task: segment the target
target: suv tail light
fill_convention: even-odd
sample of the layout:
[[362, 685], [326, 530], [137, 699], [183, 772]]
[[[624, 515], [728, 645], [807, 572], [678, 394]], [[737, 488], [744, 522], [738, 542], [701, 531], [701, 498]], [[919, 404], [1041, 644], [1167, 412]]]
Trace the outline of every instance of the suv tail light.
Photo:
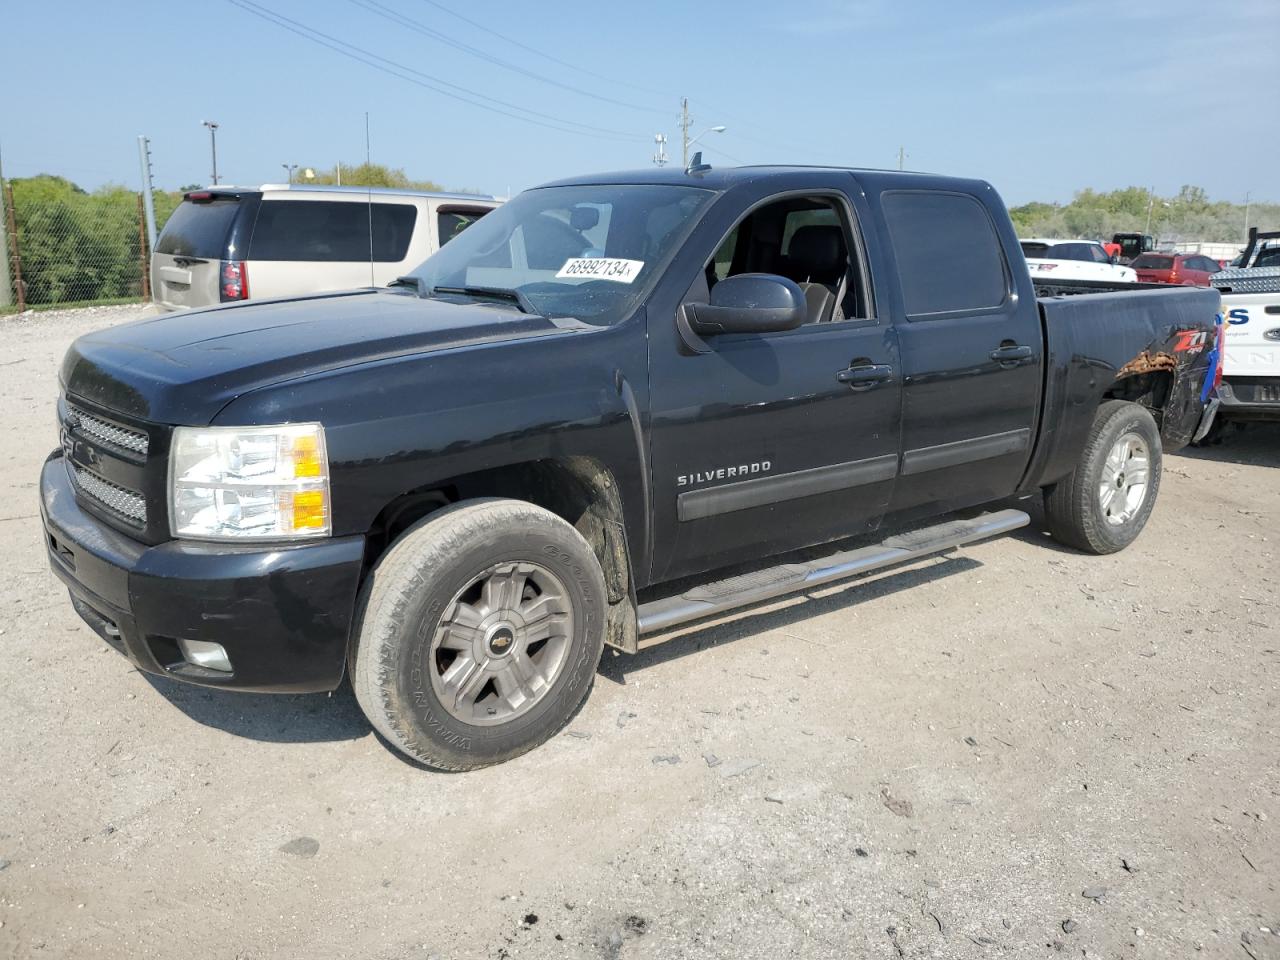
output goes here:
[[249, 299], [249, 287], [246, 263], [236, 260], [222, 260], [220, 271], [220, 302], [227, 302]]

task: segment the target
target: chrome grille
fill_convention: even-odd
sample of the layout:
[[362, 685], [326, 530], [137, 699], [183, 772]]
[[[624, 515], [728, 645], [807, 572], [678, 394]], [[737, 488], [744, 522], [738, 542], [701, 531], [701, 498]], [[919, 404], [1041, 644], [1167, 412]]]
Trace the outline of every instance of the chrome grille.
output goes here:
[[143, 528], [147, 521], [147, 505], [144, 496], [137, 492], [114, 484], [79, 466], [73, 466], [72, 475], [76, 485], [83, 494], [127, 522]]
[[149, 445], [148, 437], [145, 433], [116, 425], [86, 412], [76, 407], [69, 406], [69, 423], [86, 436], [95, 441], [146, 456]]

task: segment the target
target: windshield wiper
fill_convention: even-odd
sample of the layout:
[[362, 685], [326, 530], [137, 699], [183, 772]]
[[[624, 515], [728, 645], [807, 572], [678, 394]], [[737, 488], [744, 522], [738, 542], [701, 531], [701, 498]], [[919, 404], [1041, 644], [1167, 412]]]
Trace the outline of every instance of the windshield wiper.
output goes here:
[[503, 300], [516, 304], [522, 312], [539, 316], [544, 316], [541, 312], [537, 310], [527, 296], [518, 290], [497, 287], [481, 286], [437, 286], [432, 288], [427, 295], [446, 294], [453, 294], [477, 297], [486, 297]]

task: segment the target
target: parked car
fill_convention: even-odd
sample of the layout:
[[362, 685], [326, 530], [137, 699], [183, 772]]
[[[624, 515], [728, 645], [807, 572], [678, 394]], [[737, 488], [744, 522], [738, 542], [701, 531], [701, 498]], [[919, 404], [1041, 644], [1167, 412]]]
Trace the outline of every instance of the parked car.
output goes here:
[[975, 509], [1011, 498], [1043, 501], [1047, 526], [1060, 542], [1096, 555], [1122, 550], [1140, 534], [1158, 497], [1162, 451], [1180, 449], [1198, 429], [1214, 379], [1216, 291], [1178, 288], [1037, 300], [1004, 204], [987, 182], [918, 174], [784, 166], [713, 170], [696, 162], [688, 171], [656, 170], [569, 179], [528, 191], [484, 217], [394, 287], [218, 307], [91, 333], [74, 342], [61, 367], [61, 445], [44, 464], [39, 487], [48, 559], [84, 621], [141, 670], [210, 687], [258, 691], [331, 691], [349, 673], [357, 699], [377, 730], [400, 751], [435, 768], [470, 769], [517, 756], [560, 731], [588, 694], [604, 645], [635, 653], [640, 637], [1008, 532], [1030, 522], [1020, 505]]
[[1130, 267], [1136, 272], [1138, 281], [1145, 283], [1163, 283], [1196, 286], [1209, 286], [1210, 277], [1221, 271], [1218, 262], [1206, 256], [1197, 254], [1155, 253], [1144, 253], [1130, 263]]
[[1255, 229], [1250, 232], [1249, 243], [1239, 259], [1243, 266], [1214, 274], [1210, 283], [1222, 293], [1222, 311], [1226, 319], [1224, 371], [1217, 417], [1218, 422], [1280, 421], [1280, 232], [1260, 233]]
[[1131, 268], [1114, 264], [1100, 242], [1083, 240], [1057, 241], [1042, 239], [1030, 239], [1019, 241], [1034, 281], [1095, 281], [1107, 283], [1137, 281], [1137, 274]]
[[1142, 254], [1153, 251], [1155, 247], [1154, 239], [1149, 235], [1134, 233], [1114, 233], [1111, 242], [1119, 246], [1119, 253], [1118, 262], [1122, 264], [1128, 264]]
[[196, 308], [234, 301], [384, 285], [416, 266], [467, 226], [500, 204], [494, 197], [365, 188], [266, 185], [253, 188], [219, 187], [187, 193], [162, 230], [152, 257], [153, 300], [164, 309]]

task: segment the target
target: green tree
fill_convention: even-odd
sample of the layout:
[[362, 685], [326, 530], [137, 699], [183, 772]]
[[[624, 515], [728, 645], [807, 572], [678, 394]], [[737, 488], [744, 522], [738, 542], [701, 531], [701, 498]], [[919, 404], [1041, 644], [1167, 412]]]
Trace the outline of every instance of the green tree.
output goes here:
[[35, 305], [134, 297], [141, 295], [142, 258], [137, 194], [120, 185], [107, 185], [90, 194], [61, 176], [42, 175], [10, 181], [13, 189], [15, 222], [27, 302]]
[[[341, 168], [341, 185], [361, 186], [438, 191], [442, 189], [440, 185], [431, 180], [416, 180], [409, 177], [402, 168], [395, 168], [373, 163], [350, 164], [342, 163]], [[306, 184], [333, 185], [339, 182], [337, 167], [326, 169], [301, 166], [297, 175], [297, 182]], [[304, 172], [309, 169], [314, 170], [314, 176], [307, 177]]]

